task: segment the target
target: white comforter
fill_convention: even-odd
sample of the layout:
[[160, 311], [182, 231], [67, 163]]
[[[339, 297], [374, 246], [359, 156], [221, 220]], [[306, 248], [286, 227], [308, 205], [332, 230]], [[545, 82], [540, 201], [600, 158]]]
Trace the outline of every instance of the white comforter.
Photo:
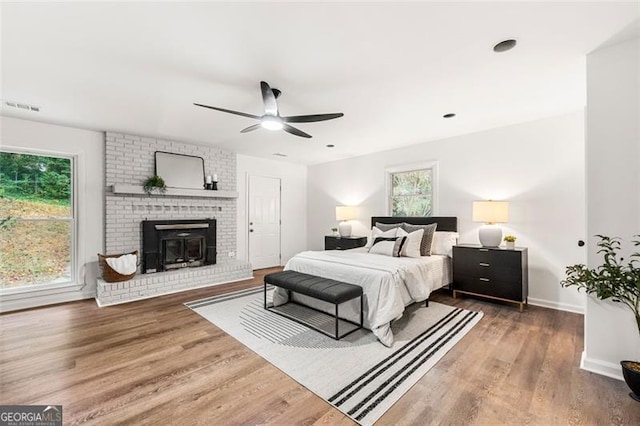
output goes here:
[[[449, 283], [450, 277], [449, 259], [445, 256], [435, 256], [416, 258], [392, 257], [353, 250], [340, 251], [332, 250], [330, 251], [307, 251], [298, 254], [287, 262], [285, 269], [333, 279], [362, 286], [364, 295], [364, 326], [372, 331], [385, 346], [390, 346], [393, 342], [393, 335], [390, 328], [390, 322], [401, 317], [404, 310], [403, 293], [408, 293], [412, 302], [420, 302], [428, 299], [431, 291]], [[274, 294], [274, 303], [278, 305], [287, 302], [287, 291], [277, 288]]]

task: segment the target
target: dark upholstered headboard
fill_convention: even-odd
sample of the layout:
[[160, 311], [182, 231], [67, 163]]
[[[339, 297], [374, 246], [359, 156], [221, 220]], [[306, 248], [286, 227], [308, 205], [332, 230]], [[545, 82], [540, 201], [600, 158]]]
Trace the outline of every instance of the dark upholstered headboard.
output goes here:
[[442, 231], [457, 232], [457, 217], [371, 217], [371, 226], [375, 226], [376, 222], [380, 223], [389, 224], [400, 223], [404, 222], [417, 225], [426, 225], [434, 223], [437, 223], [436, 231]]

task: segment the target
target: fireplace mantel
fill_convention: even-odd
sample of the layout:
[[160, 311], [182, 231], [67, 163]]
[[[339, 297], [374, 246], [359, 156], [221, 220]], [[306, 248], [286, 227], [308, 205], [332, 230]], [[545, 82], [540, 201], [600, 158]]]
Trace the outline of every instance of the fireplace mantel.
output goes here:
[[[213, 198], [238, 198], [238, 192], [234, 191], [218, 191], [199, 189], [186, 189], [168, 188], [165, 193], [159, 193], [155, 192], [149, 195], [151, 196], [160, 197], [190, 197]], [[129, 195], [147, 195], [143, 190], [142, 186], [138, 185], [115, 184], [111, 186], [111, 191], [114, 194]]]

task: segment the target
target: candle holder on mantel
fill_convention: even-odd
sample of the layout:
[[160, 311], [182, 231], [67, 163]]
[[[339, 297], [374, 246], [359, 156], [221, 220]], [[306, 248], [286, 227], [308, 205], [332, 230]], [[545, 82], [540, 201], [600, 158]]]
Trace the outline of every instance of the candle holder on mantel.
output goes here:
[[215, 173], [213, 176], [209, 175], [206, 176], [205, 181], [205, 189], [208, 190], [217, 190], [217, 176]]

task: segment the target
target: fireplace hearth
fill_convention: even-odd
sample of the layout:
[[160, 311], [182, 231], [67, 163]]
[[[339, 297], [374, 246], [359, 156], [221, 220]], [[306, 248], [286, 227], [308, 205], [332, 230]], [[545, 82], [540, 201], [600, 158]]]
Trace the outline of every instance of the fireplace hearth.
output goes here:
[[142, 221], [142, 273], [152, 273], [177, 269], [216, 264], [216, 219], [186, 219], [184, 220], [162, 220]]

